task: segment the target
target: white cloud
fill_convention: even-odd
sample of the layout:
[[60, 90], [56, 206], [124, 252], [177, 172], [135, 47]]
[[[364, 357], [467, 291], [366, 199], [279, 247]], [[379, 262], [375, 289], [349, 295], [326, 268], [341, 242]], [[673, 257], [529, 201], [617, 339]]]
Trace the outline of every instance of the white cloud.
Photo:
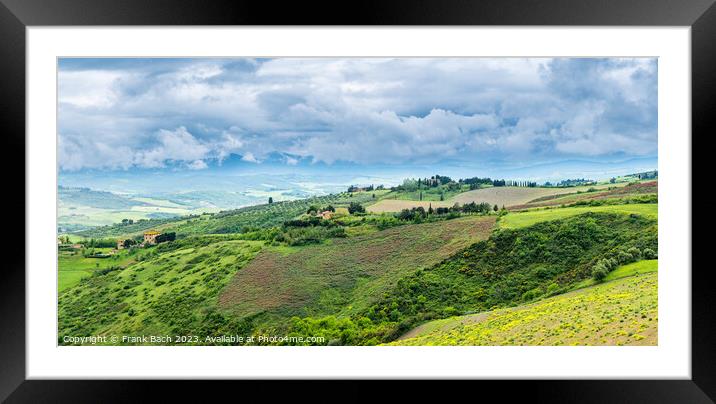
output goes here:
[[175, 66], [158, 61], [101, 69], [96, 59], [85, 69], [60, 70], [59, 155], [61, 168], [68, 170], [95, 168], [165, 167], [170, 162], [184, 163], [186, 168], [198, 168], [212, 158], [220, 162], [233, 153], [250, 162], [264, 161], [270, 153], [291, 154], [283, 160], [286, 165], [296, 164], [302, 159], [331, 163], [343, 160], [361, 164], [384, 163], [434, 162], [447, 159], [517, 159], [545, 157], [607, 155], [617, 153], [647, 154], [656, 152], [656, 59], [483, 59], [285, 58], [268, 60], [202, 59], [185, 61]]
[[242, 156], [242, 160], [248, 162], [257, 163], [259, 162], [256, 158], [253, 153], [249, 152], [247, 152]]
[[159, 130], [156, 136], [157, 145], [146, 150], [140, 150], [135, 155], [134, 161], [137, 166], [148, 168], [164, 167], [166, 161], [192, 161], [202, 159], [209, 156], [210, 148], [196, 139], [192, 134], [187, 131], [185, 127], [180, 127], [172, 131], [163, 129]]
[[58, 81], [59, 85], [58, 98], [60, 103], [66, 103], [83, 108], [107, 108], [113, 105], [116, 101], [118, 97], [116, 90], [117, 81], [123, 77], [123, 73], [115, 72], [92, 70], [86, 71], [72, 71], [66, 72], [60, 71], [58, 74]]
[[207, 169], [208, 167], [207, 163], [205, 161], [201, 160], [194, 160], [194, 161], [188, 164], [187, 167], [191, 170], [200, 170]]

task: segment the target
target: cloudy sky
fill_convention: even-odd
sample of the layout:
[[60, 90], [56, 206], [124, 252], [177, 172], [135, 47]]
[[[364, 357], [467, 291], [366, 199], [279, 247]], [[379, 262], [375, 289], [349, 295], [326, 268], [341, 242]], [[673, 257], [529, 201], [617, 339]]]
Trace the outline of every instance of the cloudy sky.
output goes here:
[[416, 58], [408, 59], [307, 59], [283, 58], [279, 59], [61, 59], [59, 63], [59, 162], [61, 173], [146, 170], [199, 171], [219, 170], [233, 159], [254, 167], [361, 167], [427, 165], [523, 165], [573, 161], [606, 162], [657, 157], [657, 59], [497, 59], [475, 58], [443, 59]]

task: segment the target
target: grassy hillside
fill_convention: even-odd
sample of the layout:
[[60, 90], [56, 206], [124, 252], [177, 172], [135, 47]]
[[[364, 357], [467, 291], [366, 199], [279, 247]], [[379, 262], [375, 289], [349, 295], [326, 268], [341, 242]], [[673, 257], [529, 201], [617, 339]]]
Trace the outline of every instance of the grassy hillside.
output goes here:
[[534, 210], [519, 212], [512, 212], [500, 218], [500, 228], [513, 229], [530, 226], [541, 222], [561, 219], [589, 212], [626, 214], [633, 214], [642, 216], [651, 219], [657, 219], [658, 215], [658, 204], [626, 204], [622, 205], [588, 206], [582, 206], [559, 208], [553, 208]]
[[649, 271], [546, 299], [527, 305], [434, 321], [412, 330], [391, 345], [597, 345], [657, 345], [658, 314], [657, 293], [657, 273]]
[[597, 261], [632, 247], [642, 250], [649, 249], [656, 251], [657, 245], [656, 221], [646, 217], [621, 214], [586, 213], [560, 220], [539, 223], [529, 227], [517, 229], [504, 229], [491, 235], [489, 239], [475, 243], [432, 267], [416, 271], [403, 277], [374, 304], [365, 310], [352, 313], [346, 317], [336, 316], [304, 318], [294, 321], [295, 334], [326, 335], [333, 339], [335, 344], [369, 344], [391, 341], [417, 325], [426, 321], [467, 313], [520, 304], [567, 291], [574, 285], [591, 277], [591, 268]]
[[636, 262], [621, 266], [609, 273], [605, 279], [605, 281], [610, 281], [640, 274], [653, 272], [657, 272], [658, 268], [658, 260], [642, 260]]
[[346, 239], [336, 239], [324, 244], [297, 248], [280, 247], [267, 249], [235, 276], [220, 297], [221, 307], [239, 316], [248, 316], [264, 312], [278, 313], [282, 316], [300, 316], [348, 313], [363, 310], [383, 293], [393, 287], [399, 278], [420, 269], [431, 266], [473, 243], [486, 238], [494, 226], [495, 216], [475, 216], [446, 221], [402, 226]]
[[393, 287], [399, 278], [420, 268], [432, 265], [473, 243], [487, 237], [494, 226], [496, 216], [472, 216], [450, 220], [420, 224], [408, 224], [345, 239], [328, 240], [321, 244], [298, 247], [262, 247], [264, 242], [232, 240], [236, 235], [191, 237], [144, 250], [125, 268], [115, 267], [93, 271], [90, 276], [60, 293], [60, 335], [93, 335], [167, 333], [193, 333], [200, 334], [278, 332], [290, 326], [292, 316], [304, 316], [334, 314], [364, 310], [383, 293]]
[[[658, 260], [646, 259], [620, 266], [607, 274], [607, 275], [603, 281], [605, 282], [645, 273], [657, 272], [658, 268]], [[583, 281], [573, 286], [573, 289], [579, 289], [595, 285], [601, 283], [591, 278]]]
[[[159, 253], [155, 250], [149, 252], [138, 262], [123, 269], [97, 271], [74, 287], [65, 290], [59, 294], [58, 330], [60, 344], [64, 335], [76, 336], [122, 334], [152, 334], [163, 335], [169, 333], [202, 335], [211, 332], [221, 332], [223, 326], [229, 326], [229, 321], [215, 312], [216, 300], [220, 291], [236, 272], [254, 257], [261, 247], [261, 243], [248, 241], [222, 241], [204, 245], [198, 240], [196, 248], [185, 245], [178, 249]], [[234, 324], [230, 325], [232, 332], [238, 332], [241, 326]]]
[[[108, 258], [85, 258], [80, 251], [59, 251], [58, 256], [58, 268], [60, 272], [58, 275], [58, 290], [61, 292], [66, 289], [76, 285], [83, 279], [90, 276], [95, 272], [105, 270], [109, 268], [119, 268], [127, 266], [134, 261], [135, 255], [130, 255], [127, 251], [123, 251]], [[101, 253], [107, 253], [110, 249], [95, 248], [95, 251]]]
[[[322, 336], [331, 345], [371, 345], [390, 342], [419, 325], [434, 320], [540, 302], [579, 287], [593, 286], [592, 269], [604, 259], [629, 255], [630, 259], [657, 254], [657, 203], [549, 208], [485, 214], [455, 212], [408, 217], [390, 214], [348, 213], [347, 204], [357, 201], [367, 207], [381, 197], [370, 192], [356, 192], [258, 206], [178, 219], [152, 220], [92, 229], [84, 235], [125, 237], [150, 228], [177, 232], [178, 240], [153, 247], [120, 252], [110, 259], [92, 259], [65, 253], [60, 258], [59, 335], [112, 335], [133, 334]], [[652, 271], [648, 261], [609, 272], [606, 281]], [[337, 214], [330, 219], [302, 216], [311, 205], [321, 209], [332, 204]], [[207, 345], [225, 342], [191, 340], [190, 343]], [[560, 338], [572, 331], [562, 328]]]

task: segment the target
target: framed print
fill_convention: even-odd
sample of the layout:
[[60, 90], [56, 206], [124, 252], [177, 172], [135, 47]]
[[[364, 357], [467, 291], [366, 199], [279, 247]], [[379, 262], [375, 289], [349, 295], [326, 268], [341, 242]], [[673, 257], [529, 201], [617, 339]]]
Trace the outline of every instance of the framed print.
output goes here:
[[361, 4], [352, 13], [325, 20], [289, 9], [270, 15], [253, 4], [209, 8], [181, 1], [169, 10], [139, 4], [3, 2], [3, 127], [26, 172], [8, 199], [25, 207], [24, 251], [8, 243], [7, 255], [19, 260], [3, 273], [3, 396], [14, 402], [85, 399], [90, 389], [103, 401], [115, 399], [114, 391], [143, 394], [137, 382], [110, 383], [108, 379], [469, 379], [500, 390], [503, 378], [532, 386], [528, 391], [545, 399], [710, 402], [714, 394], [710, 274], [692, 263], [692, 174], [692, 139], [706, 137], [714, 89], [713, 44], [716, 13], [710, 2], [689, 2], [674, 13], [671, 2], [615, 4], [570, 3], [522, 4]]

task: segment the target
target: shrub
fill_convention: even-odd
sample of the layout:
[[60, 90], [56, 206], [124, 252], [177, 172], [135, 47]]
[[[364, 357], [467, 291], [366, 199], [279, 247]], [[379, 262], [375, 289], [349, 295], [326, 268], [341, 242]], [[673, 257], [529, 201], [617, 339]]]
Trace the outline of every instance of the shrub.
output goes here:
[[641, 252], [638, 248], [634, 247], [630, 247], [627, 251], [628, 254], [631, 255], [633, 261], [639, 260], [641, 256]]
[[642, 257], [649, 260], [652, 259], [657, 259], [657, 253], [653, 250], [649, 248], [645, 248], [642, 252]]
[[460, 315], [460, 311], [454, 307], [450, 306], [446, 307], [445, 307], [443, 311], [444, 315], [448, 317]]
[[625, 264], [631, 262], [633, 259], [632, 255], [631, 255], [625, 251], [621, 250], [617, 252], [617, 254], [616, 258], [619, 264]]
[[560, 286], [556, 283], [551, 283], [547, 288], [547, 294], [550, 295], [556, 294], [560, 290]]
[[529, 301], [534, 299], [542, 295], [542, 290], [539, 288], [534, 288], [522, 294], [522, 300], [525, 301]]
[[601, 262], [597, 264], [592, 268], [592, 277], [598, 282], [604, 281], [609, 271]]

